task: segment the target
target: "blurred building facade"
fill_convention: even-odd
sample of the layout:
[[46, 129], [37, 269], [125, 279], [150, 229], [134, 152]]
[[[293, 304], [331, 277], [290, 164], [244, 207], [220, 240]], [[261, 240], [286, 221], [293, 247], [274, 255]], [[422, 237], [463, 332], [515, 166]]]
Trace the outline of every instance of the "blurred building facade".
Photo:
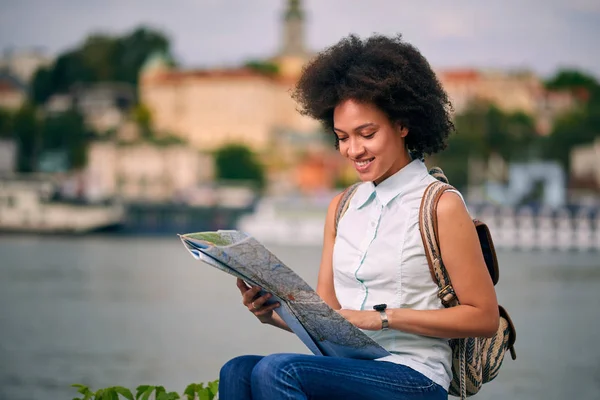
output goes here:
[[27, 85], [18, 78], [7, 71], [0, 70], [0, 108], [13, 111], [19, 109], [25, 101], [27, 99], [28, 91]]
[[42, 51], [38, 49], [27, 49], [15, 50], [9, 49], [3, 51], [0, 56], [0, 108], [11, 110], [18, 110], [26, 100], [28, 96], [28, 91], [33, 77], [38, 68], [46, 66], [52, 62], [51, 58], [44, 55]]
[[128, 121], [130, 112], [136, 101], [135, 89], [131, 84], [114, 82], [99, 82], [99, 83], [74, 85], [67, 94], [54, 94], [46, 103], [44, 108], [47, 113], [54, 114], [62, 113], [75, 108], [85, 119], [86, 124], [99, 133], [103, 133], [110, 130], [117, 129]]
[[536, 75], [530, 72], [482, 71], [471, 69], [446, 69], [437, 71], [438, 79], [448, 94], [456, 113], [462, 113], [475, 103], [488, 103], [496, 106], [505, 112], [523, 112], [533, 117], [536, 122], [538, 132], [545, 135], [549, 133], [555, 118], [575, 106], [577, 100], [572, 93], [552, 91], [546, 89], [542, 80]]
[[91, 145], [88, 157], [88, 163], [84, 173], [86, 185], [86, 196], [89, 200], [96, 201], [117, 197], [129, 202], [185, 202], [186, 193], [195, 188], [200, 184], [212, 181], [214, 175], [212, 158], [184, 145], [158, 146], [149, 144], [121, 145], [110, 142], [96, 142]]
[[16, 50], [8, 49], [3, 52], [0, 57], [0, 70], [8, 71], [24, 83], [29, 84], [35, 73], [39, 68], [50, 65], [53, 59], [44, 54], [44, 52], [39, 49], [33, 48], [31, 49], [22, 49]]
[[13, 173], [16, 167], [16, 162], [17, 150], [16, 143], [12, 140], [0, 140], [0, 174]]
[[571, 153], [571, 174], [577, 186], [594, 190], [596, 193], [600, 193], [600, 137], [593, 143], [586, 146], [579, 146], [574, 148]]
[[196, 149], [213, 150], [229, 142], [243, 143], [258, 151], [265, 150], [276, 130], [288, 130], [310, 134], [320, 129], [315, 121], [298, 113], [289, 92], [299, 76], [302, 67], [310, 56], [304, 43], [304, 14], [299, 0], [290, 0], [283, 17], [282, 45], [278, 54], [266, 62], [277, 66], [278, 73], [270, 73], [254, 68], [245, 67], [225, 69], [183, 70], [169, 68], [166, 60], [157, 55], [150, 59], [141, 73], [140, 80], [140, 99], [150, 110], [155, 128], [159, 131], [168, 132], [184, 139]]

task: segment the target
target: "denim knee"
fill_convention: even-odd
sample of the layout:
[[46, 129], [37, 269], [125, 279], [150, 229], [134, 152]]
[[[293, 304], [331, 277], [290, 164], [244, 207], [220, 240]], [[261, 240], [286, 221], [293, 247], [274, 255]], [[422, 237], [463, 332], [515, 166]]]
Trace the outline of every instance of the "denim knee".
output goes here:
[[290, 380], [296, 379], [294, 371], [294, 363], [295, 354], [274, 354], [265, 357], [257, 363], [252, 372], [251, 378], [252, 386], [257, 386], [266, 385], [270, 386], [285, 382], [290, 383]]
[[234, 358], [230, 360], [222, 366], [219, 376], [220, 382], [226, 382], [230, 379], [239, 379], [245, 377], [249, 378], [252, 371], [257, 362], [257, 356], [244, 355]]

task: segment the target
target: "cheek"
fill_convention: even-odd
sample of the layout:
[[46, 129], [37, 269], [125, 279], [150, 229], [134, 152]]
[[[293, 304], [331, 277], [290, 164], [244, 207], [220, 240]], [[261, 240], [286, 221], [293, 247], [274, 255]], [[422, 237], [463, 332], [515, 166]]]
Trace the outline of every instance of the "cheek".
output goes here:
[[370, 155], [376, 156], [380, 156], [385, 155], [388, 151], [389, 146], [386, 146], [386, 143], [383, 141], [374, 141], [376, 140], [368, 142], [365, 146], [365, 148]]

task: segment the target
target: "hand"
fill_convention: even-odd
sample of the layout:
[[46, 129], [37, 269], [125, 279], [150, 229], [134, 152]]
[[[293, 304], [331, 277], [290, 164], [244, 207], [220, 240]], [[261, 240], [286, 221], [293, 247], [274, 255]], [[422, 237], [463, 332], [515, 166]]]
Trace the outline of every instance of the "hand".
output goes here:
[[278, 302], [268, 305], [264, 304], [273, 296], [269, 293], [265, 294], [262, 296], [259, 295], [261, 288], [257, 286], [249, 287], [242, 279], [238, 278], [237, 281], [237, 286], [240, 290], [243, 300], [243, 304], [263, 323], [268, 323], [272, 322], [274, 309], [280, 306]]
[[363, 310], [355, 310], [342, 309], [336, 311], [341, 315], [347, 320], [357, 327], [364, 330], [369, 330], [376, 331], [382, 329], [382, 323], [380, 315], [377, 311]]

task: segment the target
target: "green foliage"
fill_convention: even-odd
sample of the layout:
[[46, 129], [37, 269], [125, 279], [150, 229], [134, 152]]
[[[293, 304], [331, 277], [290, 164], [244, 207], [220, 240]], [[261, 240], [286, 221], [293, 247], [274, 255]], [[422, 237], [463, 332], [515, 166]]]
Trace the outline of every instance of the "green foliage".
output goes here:
[[9, 139], [13, 137], [13, 130], [14, 114], [9, 111], [4, 109], [0, 109], [0, 139]]
[[595, 114], [585, 110], [583, 111], [574, 111], [563, 116], [557, 120], [551, 133], [548, 137], [542, 139], [541, 144], [541, 148], [544, 158], [559, 161], [565, 168], [569, 168], [570, 164], [570, 154], [573, 148], [580, 145], [591, 144], [596, 138], [600, 137], [599, 114], [597, 109]]
[[570, 165], [570, 154], [574, 146], [590, 144], [596, 139], [600, 137], [600, 84], [593, 77], [574, 70], [559, 71], [547, 84], [549, 88], [576, 91], [584, 89], [588, 96], [587, 102], [582, 106], [558, 118], [553, 127], [551, 134], [541, 141], [541, 151], [544, 158], [559, 161], [567, 170]]
[[275, 75], [279, 74], [279, 66], [276, 64], [268, 61], [252, 60], [245, 63], [244, 66], [257, 72], [267, 75]]
[[41, 122], [37, 115], [35, 107], [30, 104], [24, 104], [17, 112], [14, 117], [13, 124], [14, 139], [15, 139], [18, 147], [17, 164], [18, 171], [25, 172], [32, 172], [36, 171], [38, 158], [40, 154], [42, 142], [41, 135]]
[[568, 89], [585, 88], [590, 89], [598, 86], [598, 83], [595, 78], [582, 72], [577, 70], [566, 69], [557, 72], [553, 77], [546, 81], [546, 88], [553, 90], [559, 90]]
[[35, 74], [32, 81], [31, 99], [36, 104], [42, 104], [52, 95], [58, 93], [66, 93], [75, 83], [86, 83], [106, 81], [123, 82], [129, 83], [137, 87], [138, 77], [140, 70], [149, 56], [156, 52], [170, 53], [170, 43], [166, 36], [161, 32], [141, 27], [121, 37], [95, 34], [88, 37], [80, 47], [59, 55], [52, 66], [39, 69]]
[[61, 114], [48, 116], [43, 123], [42, 130], [42, 146], [43, 150], [61, 150], [67, 153], [70, 166], [76, 168], [84, 167], [87, 159], [88, 138], [89, 134], [85, 126], [84, 120], [82, 115], [74, 110], [69, 111]]
[[511, 113], [505, 113], [493, 105], [479, 104], [456, 116], [455, 123], [457, 133], [449, 138], [447, 149], [435, 157], [435, 163], [439, 164], [454, 185], [460, 188], [468, 184], [469, 159], [480, 159], [487, 160], [493, 154], [499, 155], [506, 161], [518, 161], [530, 158], [534, 154], [538, 139], [535, 128], [535, 123], [531, 117], [521, 112]]
[[537, 136], [534, 120], [529, 116], [521, 112], [513, 113], [506, 113], [493, 106], [481, 104], [476, 105], [456, 117], [455, 122], [457, 133], [449, 138], [447, 150], [434, 157], [434, 162], [442, 167], [452, 183], [459, 187], [463, 187], [468, 183], [469, 159], [488, 160], [491, 155], [497, 155], [508, 162], [528, 160], [533, 158], [558, 161], [568, 170], [570, 163], [570, 156], [574, 147], [591, 143], [600, 136], [600, 86], [594, 78], [583, 73], [573, 70], [565, 70], [559, 72], [547, 82], [547, 87], [553, 90], [568, 90], [578, 95], [583, 89], [587, 96], [587, 101], [566, 114], [555, 119], [551, 133], [546, 137]]
[[257, 159], [255, 154], [246, 146], [239, 144], [230, 144], [218, 149], [215, 154], [216, 172], [217, 179], [226, 180], [245, 180], [253, 182], [260, 188], [264, 187], [265, 179], [264, 167]]
[[133, 108], [132, 113], [132, 117], [142, 133], [142, 136], [146, 137], [151, 135], [152, 125], [152, 115], [148, 107], [143, 104], [138, 104]]
[[218, 380], [207, 383], [206, 388], [202, 383], [198, 384], [191, 384], [187, 386], [184, 392], [184, 395], [187, 400], [192, 400], [196, 399], [201, 400], [211, 400], [215, 399], [218, 393]]
[[176, 400], [180, 399], [193, 400], [215, 400], [218, 392], [218, 380], [207, 383], [206, 388], [203, 383], [197, 384], [193, 383], [188, 385], [181, 396], [175, 392], [168, 392], [163, 386], [141, 385], [136, 388], [135, 397], [129, 389], [119, 386], [111, 387], [100, 389], [94, 392], [87, 386], [79, 384], [72, 384], [82, 396], [74, 398], [74, 400], [117, 400], [121, 399], [134, 400]]
[[62, 151], [66, 153], [69, 165], [72, 169], [84, 167], [87, 160], [87, 152], [89, 140], [91, 135], [86, 127], [82, 116], [77, 112], [73, 110], [64, 113], [42, 117], [34, 105], [27, 103], [14, 114], [0, 111], [0, 137], [15, 140], [18, 149], [17, 160], [17, 171], [22, 172], [37, 172], [40, 156], [46, 151]]

